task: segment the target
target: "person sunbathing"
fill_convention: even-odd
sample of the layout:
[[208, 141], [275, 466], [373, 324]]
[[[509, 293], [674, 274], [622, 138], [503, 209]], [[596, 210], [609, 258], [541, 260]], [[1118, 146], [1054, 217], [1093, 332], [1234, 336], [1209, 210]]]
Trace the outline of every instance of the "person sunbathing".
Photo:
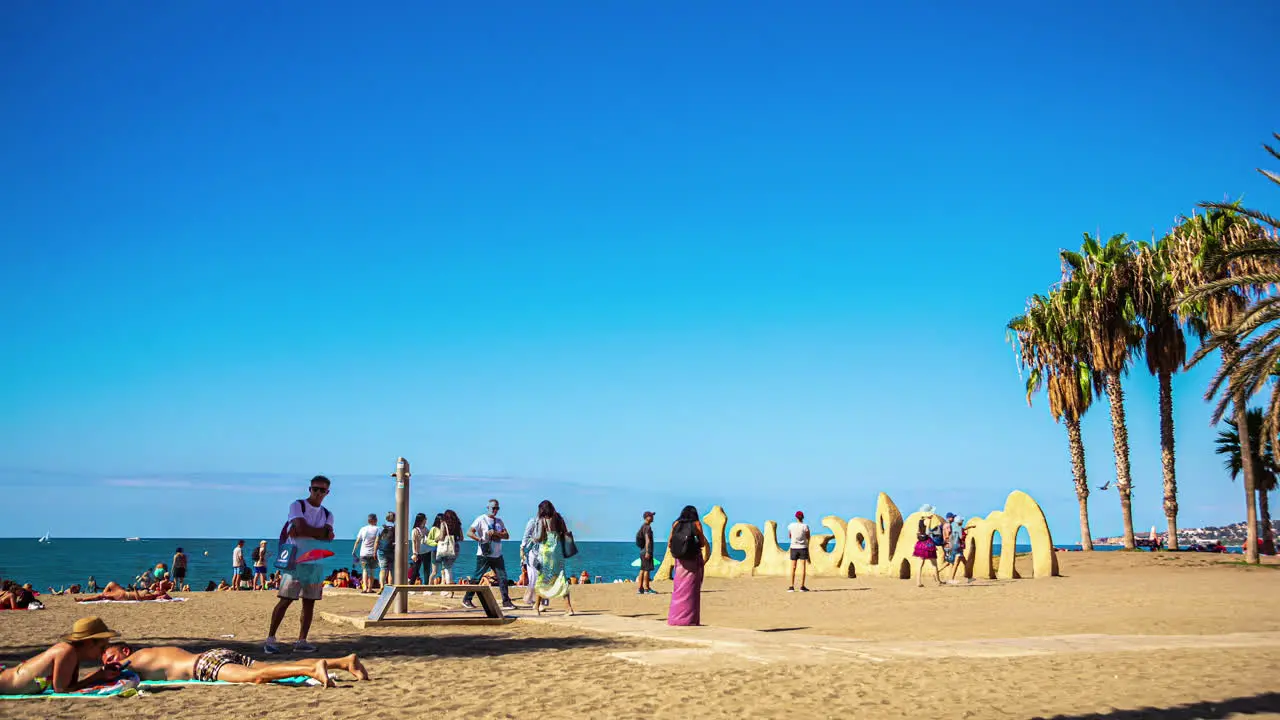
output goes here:
[[84, 678], [79, 678], [79, 664], [99, 658], [108, 646], [109, 639], [118, 635], [96, 616], [77, 620], [70, 633], [61, 637], [62, 641], [14, 667], [0, 666], [0, 695], [40, 694], [51, 689], [56, 692], [70, 692], [114, 681], [119, 675], [118, 667], [105, 668]]
[[32, 607], [43, 608], [43, 604], [38, 601], [30, 583], [20, 586], [13, 582], [6, 581], [0, 593], [0, 609], [16, 610], [25, 609]]
[[131, 601], [172, 600], [167, 591], [172, 590], [172, 582], [162, 581], [153, 586], [152, 590], [126, 590], [114, 581], [110, 581], [100, 594], [83, 598], [77, 598], [76, 602], [89, 602], [105, 600], [116, 601]]
[[222, 681], [226, 682], [259, 684], [299, 676], [311, 677], [326, 687], [333, 687], [334, 683], [328, 674], [329, 668], [337, 668], [350, 674], [358, 681], [370, 680], [368, 673], [355, 653], [341, 658], [319, 658], [305, 662], [276, 663], [258, 662], [238, 652], [225, 648], [215, 648], [197, 655], [172, 646], [133, 648], [125, 642], [108, 645], [100, 657], [104, 667], [118, 667], [126, 665], [144, 680], [194, 680], [204, 682]]

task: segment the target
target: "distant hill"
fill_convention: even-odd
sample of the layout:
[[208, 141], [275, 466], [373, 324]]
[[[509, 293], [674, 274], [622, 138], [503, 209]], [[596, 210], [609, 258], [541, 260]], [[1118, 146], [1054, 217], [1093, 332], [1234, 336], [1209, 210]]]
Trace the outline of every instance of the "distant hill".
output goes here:
[[[1246, 522], [1241, 522], [1224, 526], [1209, 526], [1201, 528], [1179, 528], [1179, 545], [1217, 540], [1226, 545], [1242, 545], [1247, 539]], [[1123, 540], [1122, 536], [1095, 538], [1095, 544], [1120, 544]], [[1280, 521], [1272, 520], [1273, 532], [1280, 537]], [[1167, 532], [1157, 532], [1157, 536], [1162, 540], [1167, 539]], [[1144, 538], [1149, 537], [1147, 533], [1135, 532], [1136, 537]], [[1263, 532], [1262, 522], [1259, 522], [1259, 535]]]

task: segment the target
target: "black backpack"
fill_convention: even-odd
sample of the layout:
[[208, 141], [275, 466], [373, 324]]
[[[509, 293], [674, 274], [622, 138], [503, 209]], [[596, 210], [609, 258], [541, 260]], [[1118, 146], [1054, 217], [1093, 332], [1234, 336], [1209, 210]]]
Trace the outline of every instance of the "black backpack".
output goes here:
[[637, 532], [635, 540], [636, 546], [641, 549], [645, 548], [646, 544], [646, 540], [643, 526]]
[[388, 559], [394, 558], [395, 542], [395, 525], [383, 525], [378, 541], [378, 549], [382, 551]]
[[691, 559], [695, 557], [701, 557], [699, 540], [694, 533], [694, 524], [690, 522], [678, 522], [672, 531], [668, 543], [668, 547], [673, 557], [681, 559]]

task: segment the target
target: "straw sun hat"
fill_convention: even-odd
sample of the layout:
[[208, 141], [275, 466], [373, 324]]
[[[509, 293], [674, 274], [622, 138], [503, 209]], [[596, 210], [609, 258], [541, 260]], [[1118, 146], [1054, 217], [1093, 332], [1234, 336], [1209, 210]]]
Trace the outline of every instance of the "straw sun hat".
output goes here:
[[110, 629], [103, 620], [97, 617], [80, 618], [75, 622], [70, 633], [61, 637], [63, 641], [73, 642], [94, 639], [103, 639], [117, 637], [121, 634]]

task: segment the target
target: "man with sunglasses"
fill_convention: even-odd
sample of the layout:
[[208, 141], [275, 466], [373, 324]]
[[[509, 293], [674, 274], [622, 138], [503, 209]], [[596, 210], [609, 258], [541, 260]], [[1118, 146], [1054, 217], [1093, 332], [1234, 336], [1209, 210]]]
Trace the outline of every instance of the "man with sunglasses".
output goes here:
[[[314, 610], [314, 602], [322, 597], [324, 576], [322, 561], [298, 562], [294, 568], [283, 573], [278, 592], [278, 601], [271, 617], [269, 635], [264, 644], [264, 652], [270, 654], [282, 652], [276, 641], [276, 632], [290, 604], [297, 599], [302, 599], [301, 621], [299, 638], [293, 647], [294, 652], [315, 653], [316, 647], [307, 641]], [[333, 515], [321, 504], [329, 492], [331, 482], [327, 478], [319, 474], [311, 480], [308, 498], [291, 503], [288, 519], [280, 536], [289, 539], [296, 545], [299, 556], [334, 539]]]
[[[516, 609], [509, 596], [507, 577], [501, 547], [501, 541], [509, 538], [509, 534], [503, 522], [497, 515], [500, 508], [497, 499], [489, 499], [487, 509], [487, 513], [476, 518], [467, 532], [467, 536], [478, 543], [475, 571], [473, 582], [478, 583], [487, 571], [493, 571], [498, 583], [502, 600], [502, 606], [506, 609]], [[474, 592], [466, 592], [462, 602], [463, 607], [474, 608], [472, 600]]]

